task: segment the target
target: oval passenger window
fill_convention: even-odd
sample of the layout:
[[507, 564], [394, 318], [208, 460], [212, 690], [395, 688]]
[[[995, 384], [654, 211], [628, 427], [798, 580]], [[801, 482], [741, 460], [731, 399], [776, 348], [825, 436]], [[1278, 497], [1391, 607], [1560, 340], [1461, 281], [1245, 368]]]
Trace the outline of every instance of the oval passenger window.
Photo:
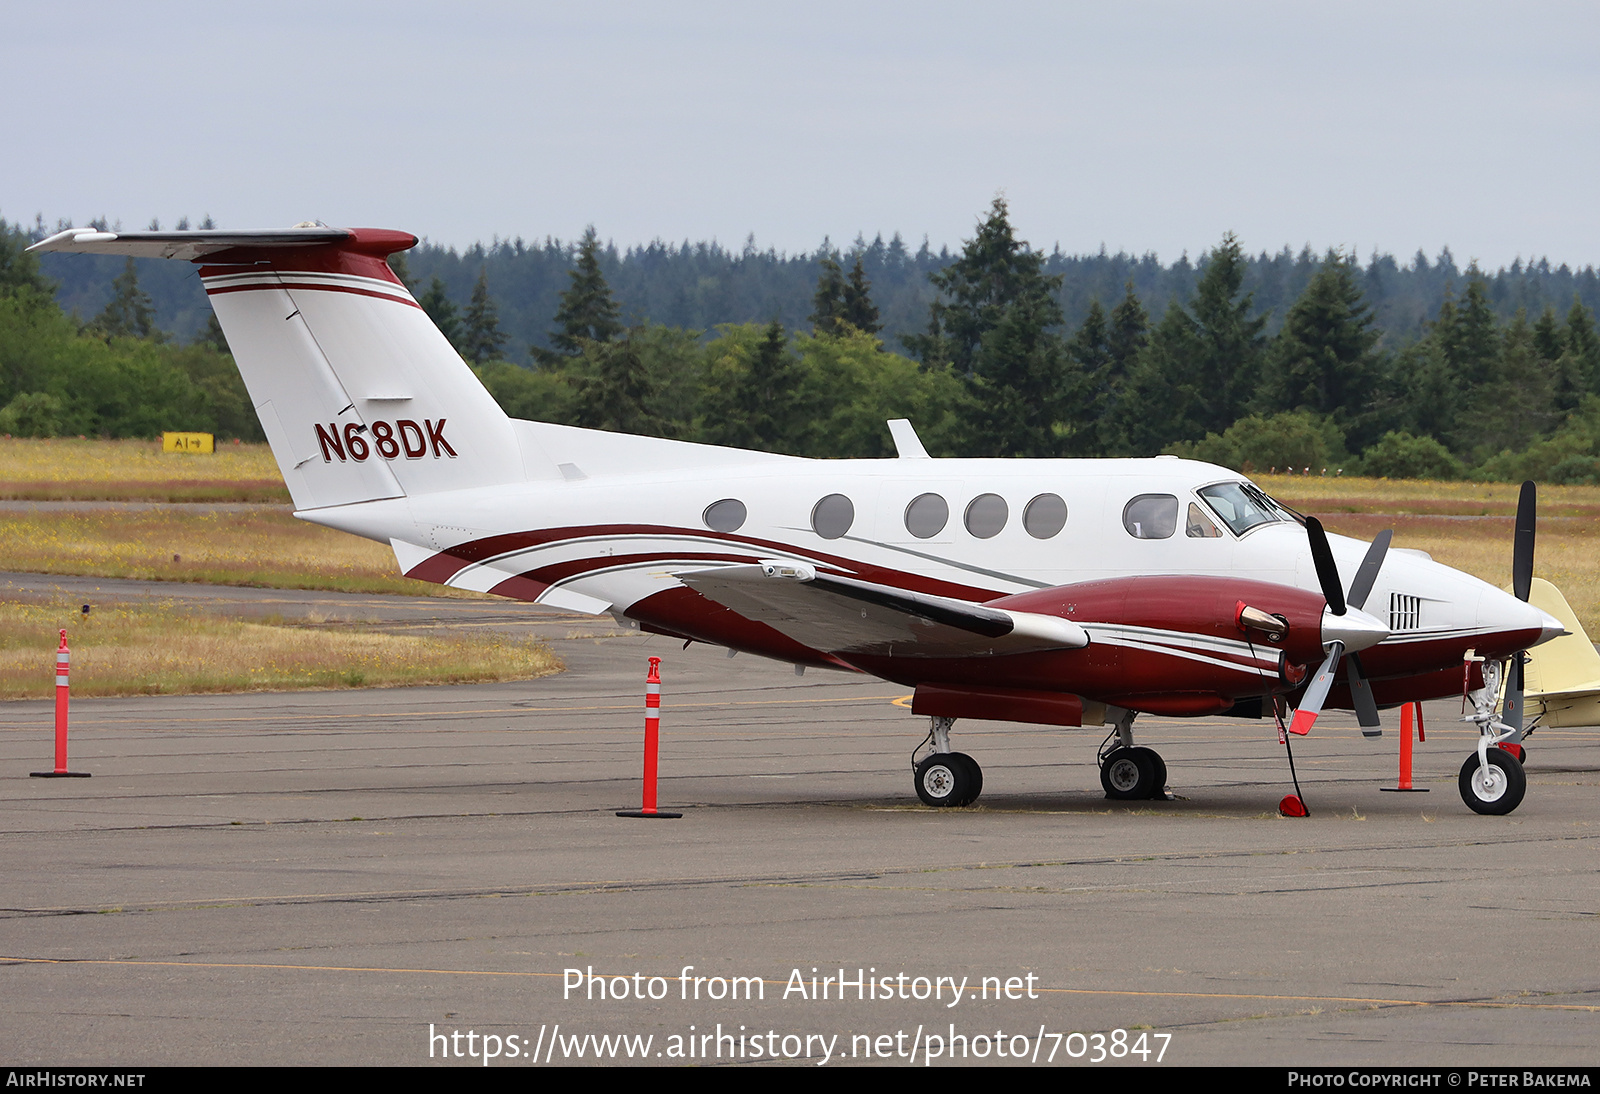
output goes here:
[[1066, 503], [1059, 495], [1047, 493], [1036, 496], [1026, 506], [1023, 517], [1024, 528], [1033, 538], [1046, 539], [1056, 536], [1064, 527], [1068, 514]]
[[1138, 539], [1163, 539], [1171, 537], [1175, 533], [1178, 515], [1178, 502], [1175, 496], [1159, 494], [1138, 495], [1128, 503], [1123, 513], [1123, 523], [1129, 534]]
[[841, 494], [831, 494], [821, 499], [813, 509], [811, 520], [814, 531], [823, 539], [838, 539], [845, 535], [853, 524], [854, 514], [853, 504], [849, 498]]
[[970, 503], [965, 511], [964, 522], [968, 532], [977, 538], [984, 539], [991, 538], [999, 533], [1004, 527], [1008, 518], [1008, 507], [1006, 501], [997, 494], [989, 493], [978, 496]]
[[747, 510], [745, 504], [737, 499], [724, 499], [713, 503], [706, 508], [703, 514], [703, 522], [711, 530], [728, 533], [736, 531], [741, 527], [747, 518]]
[[936, 494], [928, 493], [919, 496], [911, 501], [906, 509], [904, 519], [905, 527], [913, 536], [923, 539], [931, 538], [943, 530], [949, 519], [949, 507], [944, 498]]

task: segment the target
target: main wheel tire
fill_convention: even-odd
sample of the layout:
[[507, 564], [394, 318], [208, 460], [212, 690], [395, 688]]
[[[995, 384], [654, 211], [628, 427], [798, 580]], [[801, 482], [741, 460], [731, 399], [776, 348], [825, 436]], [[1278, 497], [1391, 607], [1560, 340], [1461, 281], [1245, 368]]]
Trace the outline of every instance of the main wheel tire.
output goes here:
[[1526, 789], [1526, 776], [1520, 763], [1513, 756], [1498, 748], [1490, 747], [1487, 752], [1488, 765], [1480, 765], [1477, 754], [1469, 755], [1461, 768], [1459, 779], [1459, 788], [1463, 801], [1475, 812], [1486, 815], [1506, 815], [1515, 810], [1523, 799]]
[[919, 798], [927, 805], [933, 807], [961, 806], [966, 804], [977, 795], [973, 788], [975, 764], [962, 754], [950, 753], [936, 753], [920, 761], [914, 769], [914, 785]]
[[952, 803], [959, 806], [971, 805], [981, 794], [983, 786], [983, 777], [981, 768], [977, 761], [965, 753], [951, 753], [946, 755], [950, 762], [962, 764], [967, 770], [969, 782], [963, 800]]
[[1135, 747], [1132, 751], [1142, 754], [1150, 764], [1152, 772], [1152, 779], [1151, 790], [1148, 797], [1157, 800], [1166, 800], [1167, 770], [1164, 760], [1158, 753], [1151, 749], [1143, 747]]
[[1155, 770], [1150, 760], [1151, 750], [1140, 748], [1117, 748], [1108, 755], [1100, 770], [1102, 784], [1108, 798], [1116, 800], [1138, 800], [1151, 798], [1155, 782]]

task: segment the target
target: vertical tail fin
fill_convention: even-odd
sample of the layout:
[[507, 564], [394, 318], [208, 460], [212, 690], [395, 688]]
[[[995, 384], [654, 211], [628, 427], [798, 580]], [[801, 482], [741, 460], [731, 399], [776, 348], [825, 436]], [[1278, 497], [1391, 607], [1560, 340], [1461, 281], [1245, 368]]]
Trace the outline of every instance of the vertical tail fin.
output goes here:
[[387, 266], [386, 255], [414, 246], [416, 236], [384, 230], [305, 227], [282, 232], [195, 231], [112, 233], [73, 228], [35, 245], [36, 249], [191, 259], [201, 265], [200, 274], [297, 508], [306, 509], [520, 480], [524, 476], [521, 449], [509, 419]]

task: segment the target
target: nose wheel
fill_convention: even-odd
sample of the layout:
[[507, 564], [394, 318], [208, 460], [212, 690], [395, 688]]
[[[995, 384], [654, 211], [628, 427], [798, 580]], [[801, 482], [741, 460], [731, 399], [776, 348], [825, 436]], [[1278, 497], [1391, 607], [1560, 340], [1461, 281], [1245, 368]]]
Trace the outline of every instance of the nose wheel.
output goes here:
[[1499, 748], [1490, 748], [1486, 750], [1485, 762], [1481, 763], [1478, 754], [1469, 755], [1461, 769], [1459, 777], [1460, 793], [1465, 803], [1475, 812], [1486, 815], [1506, 815], [1515, 810], [1523, 799], [1526, 789], [1526, 776], [1521, 765], [1514, 756]]
[[[1460, 771], [1458, 783], [1463, 802], [1474, 812], [1485, 815], [1507, 815], [1520, 805], [1526, 791], [1526, 776], [1521, 763], [1522, 748], [1511, 742], [1520, 732], [1499, 718], [1501, 694], [1505, 679], [1501, 663], [1490, 660], [1482, 663], [1484, 687], [1473, 694], [1474, 712], [1462, 720], [1477, 723], [1480, 733], [1477, 750], [1467, 757]], [[1509, 748], [1518, 748], [1515, 754]]]

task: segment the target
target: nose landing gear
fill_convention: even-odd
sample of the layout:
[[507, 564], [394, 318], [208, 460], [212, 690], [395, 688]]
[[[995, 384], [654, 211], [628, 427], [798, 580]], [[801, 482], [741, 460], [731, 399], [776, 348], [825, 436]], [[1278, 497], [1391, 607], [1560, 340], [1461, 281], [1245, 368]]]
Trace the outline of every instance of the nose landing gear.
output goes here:
[[1465, 760], [1459, 775], [1459, 790], [1466, 805], [1477, 813], [1487, 815], [1507, 815], [1519, 806], [1526, 792], [1526, 776], [1518, 757], [1499, 745], [1517, 739], [1519, 730], [1501, 720], [1497, 712], [1504, 676], [1501, 662], [1491, 660], [1483, 662], [1483, 689], [1473, 694], [1474, 712], [1462, 720], [1475, 723], [1480, 731], [1476, 752]]

